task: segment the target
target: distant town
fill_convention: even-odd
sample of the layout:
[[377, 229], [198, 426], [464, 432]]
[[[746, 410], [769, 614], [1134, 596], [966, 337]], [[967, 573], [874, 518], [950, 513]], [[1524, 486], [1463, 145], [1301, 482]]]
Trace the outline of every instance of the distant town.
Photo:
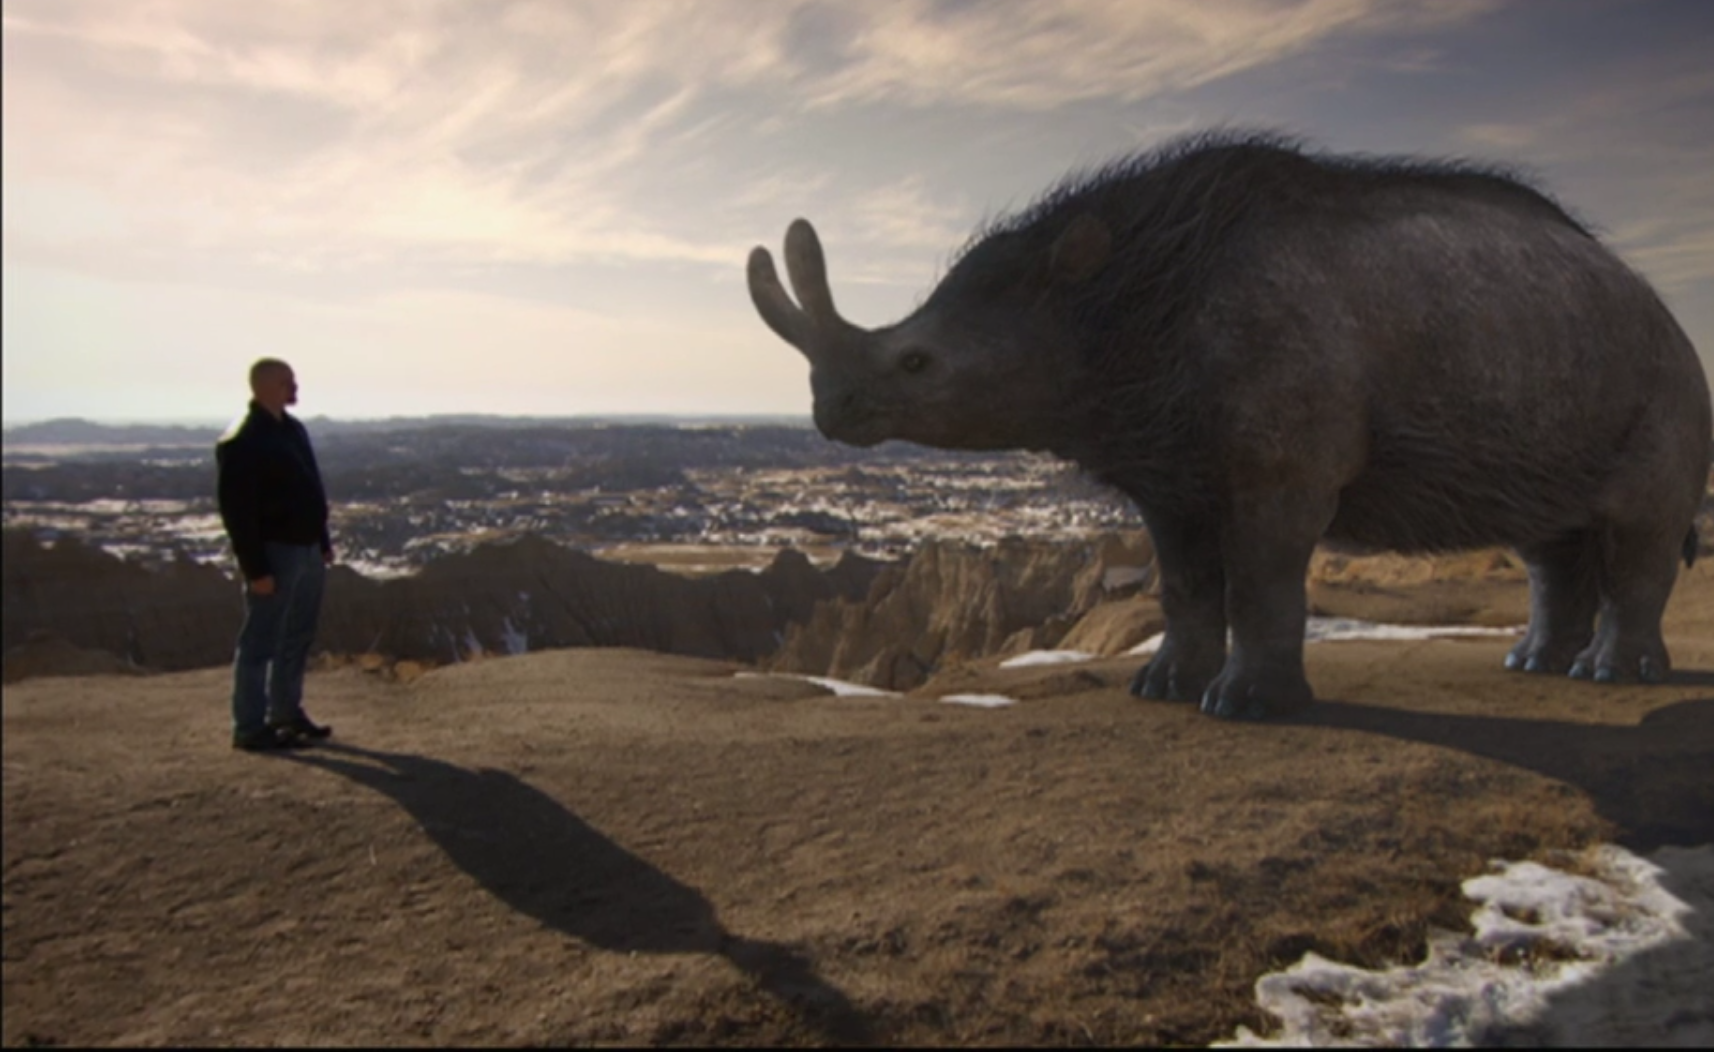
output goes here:
[[[613, 559], [646, 562], [686, 573], [765, 565], [780, 547], [796, 547], [820, 562], [848, 550], [875, 557], [899, 557], [930, 536], [988, 543], [1007, 535], [1064, 538], [1138, 526], [1141, 521], [1126, 501], [1064, 462], [1034, 453], [958, 454], [892, 442], [866, 451], [829, 442], [801, 420], [544, 419], [463, 416], [353, 422], [307, 419], [334, 508], [333, 527], [341, 560], [371, 577], [406, 575], [442, 554], [529, 533]], [[9, 428], [4, 432], [3, 525], [49, 541], [65, 533], [144, 565], [182, 559], [225, 565], [228, 550], [213, 499], [215, 427], [104, 424], [62, 420]]]

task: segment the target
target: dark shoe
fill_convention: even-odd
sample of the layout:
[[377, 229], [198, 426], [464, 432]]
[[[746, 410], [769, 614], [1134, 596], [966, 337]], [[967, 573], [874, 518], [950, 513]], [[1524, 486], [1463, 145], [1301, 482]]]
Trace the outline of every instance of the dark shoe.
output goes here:
[[284, 723], [270, 724], [271, 728], [281, 733], [304, 739], [319, 740], [329, 738], [333, 732], [331, 726], [317, 724], [301, 714], [292, 720]]
[[266, 727], [259, 731], [234, 733], [233, 748], [250, 752], [264, 752], [300, 748], [308, 744], [303, 738], [273, 727]]

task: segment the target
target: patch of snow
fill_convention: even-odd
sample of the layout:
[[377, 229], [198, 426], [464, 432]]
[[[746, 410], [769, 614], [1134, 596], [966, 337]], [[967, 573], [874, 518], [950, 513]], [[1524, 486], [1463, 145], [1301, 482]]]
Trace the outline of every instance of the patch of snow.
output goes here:
[[1018, 655], [1002, 662], [999, 667], [1004, 668], [1013, 668], [1089, 661], [1095, 656], [1087, 652], [1072, 650], [1037, 650]]
[[831, 690], [838, 696], [885, 696], [894, 697], [903, 696], [896, 692], [827, 677], [805, 676], [799, 677]]
[[1453, 637], [1510, 636], [1518, 634], [1519, 629], [1455, 625], [1405, 625], [1378, 623], [1348, 618], [1310, 617], [1306, 626], [1306, 641], [1311, 642], [1358, 640], [1416, 640]]
[[[1452, 636], [1493, 636], [1516, 635], [1517, 629], [1450, 625], [1442, 626], [1393, 625], [1342, 618], [1310, 617], [1306, 626], [1306, 643], [1366, 639], [1389, 640], [1425, 639]], [[1014, 668], [1090, 661], [1096, 656], [1086, 652], [1070, 650], [1029, 651], [1003, 661], [999, 668]], [[824, 677], [793, 675], [827, 688], [840, 695], [901, 696], [897, 693]], [[1017, 704], [1016, 700], [1002, 695], [984, 694], [958, 694], [938, 699], [944, 702], [994, 708]], [[1161, 632], [1127, 651], [1126, 655], [1139, 656], [1155, 653], [1165, 638]]]
[[415, 572], [411, 567], [358, 558], [352, 559], [340, 558], [340, 563], [365, 578], [375, 580], [394, 579], [413, 576]]
[[937, 700], [943, 703], [956, 704], [985, 708], [996, 708], [1009, 706], [1017, 704], [1016, 700], [1007, 696], [992, 694], [954, 694], [944, 696]]
[[1152, 577], [1152, 566], [1117, 566], [1108, 568], [1104, 571], [1102, 579], [1102, 588], [1107, 591], [1114, 591], [1132, 585], [1146, 582]]
[[1126, 655], [1140, 656], [1151, 655], [1158, 650], [1164, 640], [1165, 636], [1164, 632], [1154, 635], [1126, 651]]
[[147, 545], [130, 543], [107, 543], [99, 546], [108, 554], [125, 561], [140, 561], [153, 553], [154, 549]]
[[1531, 862], [1494, 864], [1496, 873], [1464, 881], [1464, 894], [1481, 904], [1473, 916], [1474, 935], [1439, 933], [1431, 938], [1426, 962], [1374, 972], [1339, 964], [1310, 953], [1289, 969], [1262, 977], [1256, 984], [1258, 1003], [1284, 1023], [1278, 1034], [1265, 1039], [1240, 1026], [1229, 1047], [1342, 1046], [1464, 1046], [1502, 1043], [1709, 1047], [1714, 1039], [1714, 948], [1707, 936], [1714, 895], [1714, 846], [1661, 849], [1652, 862], [1607, 844], [1593, 854], [1594, 877], [1573, 875]]
[[764, 677], [770, 675], [774, 675], [803, 680], [822, 686], [839, 696], [872, 696], [901, 697], [900, 693], [827, 677], [788, 673], [757, 673], [740, 671], [735, 675], [739, 678]]
[[137, 502], [121, 498], [100, 498], [84, 502], [79, 506], [85, 513], [103, 515], [115, 515], [122, 514], [136, 505]]
[[184, 517], [159, 525], [160, 532], [188, 539], [221, 539], [225, 537], [225, 529], [217, 515], [199, 515]]
[[[1365, 640], [1381, 640], [1390, 641], [1461, 637], [1515, 636], [1522, 630], [1514, 627], [1492, 627], [1457, 625], [1406, 625], [1371, 622], [1357, 619], [1312, 616], [1306, 620], [1305, 643]], [[1164, 633], [1158, 633], [1127, 651], [1126, 655], [1148, 655], [1158, 650], [1164, 638]]]

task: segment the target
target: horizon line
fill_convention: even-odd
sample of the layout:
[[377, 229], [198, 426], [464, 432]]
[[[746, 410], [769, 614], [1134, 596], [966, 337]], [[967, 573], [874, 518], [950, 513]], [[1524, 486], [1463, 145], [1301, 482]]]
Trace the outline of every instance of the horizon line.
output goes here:
[[[359, 424], [446, 420], [539, 421], [546, 422], [579, 421], [739, 421], [764, 420], [813, 422], [811, 414], [758, 411], [692, 413], [659, 411], [570, 413], [566, 414], [467, 412], [455, 411], [377, 416], [338, 416], [322, 413], [307, 415], [293, 413], [301, 420]], [[25, 428], [54, 424], [79, 424], [103, 427], [140, 427], [219, 428], [230, 424], [232, 418], [199, 417], [122, 418], [63, 415], [3, 423], [0, 432], [7, 433]]]

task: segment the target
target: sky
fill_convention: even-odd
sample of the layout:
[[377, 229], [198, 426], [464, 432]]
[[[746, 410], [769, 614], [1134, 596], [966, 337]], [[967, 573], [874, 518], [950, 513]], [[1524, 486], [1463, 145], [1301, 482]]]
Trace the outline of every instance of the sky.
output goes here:
[[67, 415], [114, 421], [222, 422], [243, 409], [250, 361], [276, 355], [296, 367], [301, 415], [364, 418], [427, 414], [808, 414], [807, 362], [762, 325], [744, 289], [744, 259], [757, 243], [775, 251], [794, 216], [816, 223], [842, 314], [863, 326], [893, 322], [919, 304], [956, 250], [984, 220], [1023, 206], [1067, 173], [1207, 127], [1279, 129], [1327, 150], [1468, 157], [1529, 171], [1654, 283], [1714, 371], [1714, 3], [1680, 0], [874, 0], [862, 4], [808, 0], [274, 0], [3, 0], [3, 415], [6, 426]]

